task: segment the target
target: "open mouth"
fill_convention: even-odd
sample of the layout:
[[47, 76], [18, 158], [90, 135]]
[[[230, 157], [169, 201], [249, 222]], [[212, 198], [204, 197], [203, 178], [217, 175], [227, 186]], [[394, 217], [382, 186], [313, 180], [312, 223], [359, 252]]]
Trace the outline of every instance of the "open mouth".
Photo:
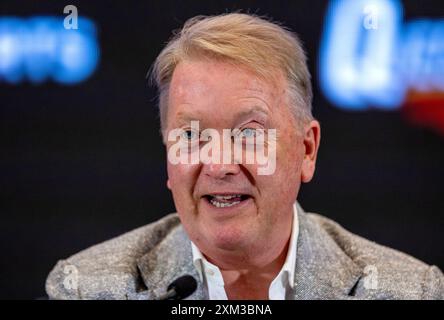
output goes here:
[[244, 194], [220, 194], [216, 195], [210, 194], [209, 195], [205, 195], [204, 197], [208, 202], [210, 204], [215, 207], [219, 208], [223, 208], [235, 206], [251, 198], [251, 196]]

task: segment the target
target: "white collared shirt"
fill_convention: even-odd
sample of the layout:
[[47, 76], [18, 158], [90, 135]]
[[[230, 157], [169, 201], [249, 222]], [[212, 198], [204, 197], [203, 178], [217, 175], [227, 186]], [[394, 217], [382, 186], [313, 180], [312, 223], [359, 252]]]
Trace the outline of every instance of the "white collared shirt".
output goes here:
[[[269, 300], [284, 300], [290, 296], [286, 293], [294, 288], [294, 276], [296, 257], [297, 242], [299, 230], [296, 202], [293, 207], [293, 222], [289, 245], [286, 259], [282, 268], [269, 287]], [[224, 281], [220, 269], [216, 266], [208, 261], [194, 243], [191, 241], [193, 259], [193, 263], [196, 268], [208, 294], [210, 300], [228, 300], [228, 299], [224, 286]]]

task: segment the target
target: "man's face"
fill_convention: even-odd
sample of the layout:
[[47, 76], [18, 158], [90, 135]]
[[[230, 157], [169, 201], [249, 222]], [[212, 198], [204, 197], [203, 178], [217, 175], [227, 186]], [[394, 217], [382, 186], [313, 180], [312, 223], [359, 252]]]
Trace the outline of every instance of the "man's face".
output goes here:
[[[314, 155], [308, 155], [305, 130], [299, 128], [287, 102], [286, 85], [284, 77], [278, 77], [279, 81], [265, 82], [244, 68], [219, 61], [182, 61], [176, 68], [170, 85], [168, 110], [166, 122], [166, 137], [170, 130], [181, 128], [185, 130], [190, 129], [191, 120], [199, 121], [200, 130], [211, 128], [217, 130], [222, 137], [222, 129], [237, 129], [249, 136], [258, 129], [276, 129], [276, 168], [272, 175], [258, 175], [258, 165], [245, 163], [173, 164], [168, 161], [168, 186], [171, 190], [179, 216], [190, 238], [200, 249], [203, 253], [210, 257], [215, 250], [224, 251], [253, 251], [257, 249], [265, 250], [271, 248], [289, 234], [292, 218], [292, 206], [298, 194], [301, 180], [308, 181], [313, 174], [317, 145], [308, 145], [308, 149], [314, 148]], [[166, 148], [171, 147], [176, 141], [169, 141]]]

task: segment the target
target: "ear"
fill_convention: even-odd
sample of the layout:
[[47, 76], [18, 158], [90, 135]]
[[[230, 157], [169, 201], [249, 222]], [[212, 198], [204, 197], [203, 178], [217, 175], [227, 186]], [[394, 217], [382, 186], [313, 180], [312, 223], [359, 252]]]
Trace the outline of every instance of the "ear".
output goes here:
[[171, 189], [171, 184], [169, 179], [167, 179], [167, 187], [170, 191]]
[[320, 136], [321, 138], [320, 129], [320, 125], [318, 121], [313, 120], [304, 127], [303, 137], [304, 151], [305, 149], [301, 170], [301, 181], [305, 183], [310, 182], [313, 177], [315, 171], [316, 161], [318, 151], [320, 143]]

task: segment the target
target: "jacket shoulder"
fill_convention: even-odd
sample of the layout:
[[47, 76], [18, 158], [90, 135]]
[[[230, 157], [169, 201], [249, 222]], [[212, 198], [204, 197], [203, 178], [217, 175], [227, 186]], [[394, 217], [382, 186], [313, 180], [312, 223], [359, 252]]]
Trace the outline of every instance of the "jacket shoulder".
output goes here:
[[438, 267], [429, 265], [409, 255], [365, 239], [348, 231], [337, 223], [323, 216], [313, 213], [309, 213], [307, 218], [327, 232], [330, 236], [347, 256], [357, 265], [362, 269], [363, 275], [355, 287], [355, 297], [363, 299], [444, 299], [444, 277], [441, 271]]
[[58, 261], [46, 279], [46, 291], [50, 299], [129, 299], [128, 294], [133, 293], [135, 294], [143, 288], [143, 284], [138, 276], [137, 260], [152, 249], [176, 227], [181, 224], [177, 214], [170, 214], [159, 220], [88, 248], [75, 254], [68, 258]]

